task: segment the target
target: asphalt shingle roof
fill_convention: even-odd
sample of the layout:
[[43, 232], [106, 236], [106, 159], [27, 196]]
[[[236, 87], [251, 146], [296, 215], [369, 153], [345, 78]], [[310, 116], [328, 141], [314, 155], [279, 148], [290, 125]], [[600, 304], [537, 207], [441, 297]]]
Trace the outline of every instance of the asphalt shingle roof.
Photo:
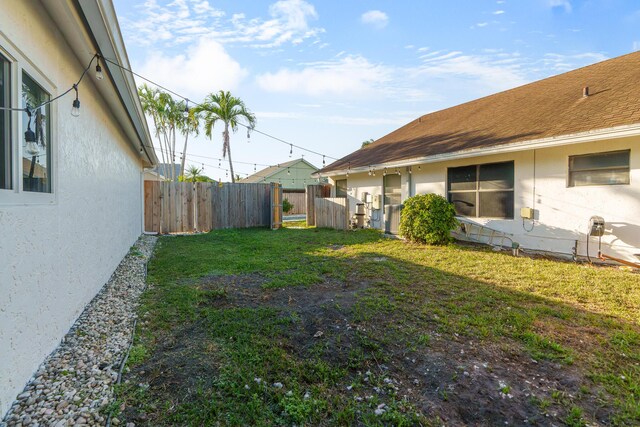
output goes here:
[[[334, 170], [359, 167], [488, 147], [543, 138], [554, 137], [631, 124], [640, 123], [640, 51], [608, 60], [449, 108], [422, 116], [365, 147], [356, 151], [318, 171], [324, 173]], [[583, 87], [589, 87], [589, 97], [583, 97]]]

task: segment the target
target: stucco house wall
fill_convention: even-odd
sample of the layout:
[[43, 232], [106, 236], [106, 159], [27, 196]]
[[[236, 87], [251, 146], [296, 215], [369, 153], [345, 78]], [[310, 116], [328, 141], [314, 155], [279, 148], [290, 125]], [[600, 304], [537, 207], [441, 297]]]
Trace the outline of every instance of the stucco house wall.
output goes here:
[[[606, 232], [602, 239], [603, 250], [606, 254], [636, 262], [640, 253], [640, 219], [637, 215], [640, 211], [640, 137], [629, 137], [534, 150], [530, 150], [417, 165], [412, 165], [412, 174], [408, 174], [405, 168], [400, 168], [402, 172], [402, 201], [414, 194], [434, 193], [446, 196], [447, 168], [469, 165], [507, 161], [514, 161], [514, 219], [468, 218], [473, 221], [513, 235], [513, 239], [526, 248], [571, 255], [577, 240], [577, 253], [582, 256], [586, 255], [586, 235], [589, 218], [594, 215], [602, 216], [606, 222]], [[630, 149], [630, 185], [603, 185], [568, 187], [568, 156], [619, 150]], [[375, 177], [364, 173], [350, 174], [347, 181], [351, 212], [355, 212], [355, 204], [362, 201], [362, 193], [383, 194], [382, 171], [377, 169]], [[527, 232], [519, 215], [521, 207], [531, 207], [536, 209], [536, 225], [531, 231]], [[368, 210], [374, 228], [384, 229], [383, 213]], [[591, 238], [590, 255], [595, 256], [597, 252], [597, 238]], [[338, 179], [345, 179], [345, 175], [333, 177], [333, 182]], [[527, 220], [524, 225], [531, 230], [531, 222]]]
[[[81, 115], [75, 119], [70, 113], [73, 98], [71, 94], [52, 104], [50, 120], [52, 141], [53, 173], [52, 194], [20, 193], [14, 190], [0, 190], [0, 335], [0, 415], [4, 414], [13, 400], [42, 361], [56, 346], [86, 305], [104, 284], [142, 231], [142, 164], [137, 151], [129, 144], [122, 128], [97, 92], [92, 78], [85, 78], [80, 85]], [[12, 70], [14, 77], [22, 66], [54, 96], [67, 89], [79, 77], [90, 58], [89, 53], [81, 63], [38, 1], [0, 0], [0, 10], [12, 12], [0, 14], [0, 50], [18, 62]], [[14, 156], [21, 137], [20, 114], [14, 112]]]

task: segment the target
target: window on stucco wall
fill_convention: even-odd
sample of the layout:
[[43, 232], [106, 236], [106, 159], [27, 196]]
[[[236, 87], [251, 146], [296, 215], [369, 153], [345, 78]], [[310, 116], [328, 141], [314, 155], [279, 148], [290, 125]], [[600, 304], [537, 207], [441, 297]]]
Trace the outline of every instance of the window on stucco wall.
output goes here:
[[[11, 113], [9, 110], [0, 110], [0, 189], [12, 189], [12, 166], [10, 121]], [[11, 106], [10, 93], [11, 86], [10, 81], [10, 63], [0, 54], [0, 108], [8, 108]]]
[[448, 199], [454, 206], [458, 215], [470, 217], [486, 217], [512, 219], [514, 214], [514, 162], [508, 162], [497, 163], [448, 168]]
[[569, 174], [568, 187], [578, 186], [601, 185], [624, 185], [630, 183], [630, 150], [617, 151], [571, 156], [569, 158]]
[[35, 133], [35, 142], [27, 143], [25, 137], [22, 141], [23, 191], [51, 193], [51, 152], [49, 119], [50, 115], [50, 104], [36, 108], [35, 107], [50, 100], [50, 95], [27, 74], [23, 71], [22, 78], [22, 88], [23, 108], [30, 109], [31, 115], [24, 111], [22, 116], [23, 135], [30, 130]]
[[347, 180], [345, 179], [343, 180], [336, 180], [336, 197], [342, 197], [346, 198], [347, 196]]

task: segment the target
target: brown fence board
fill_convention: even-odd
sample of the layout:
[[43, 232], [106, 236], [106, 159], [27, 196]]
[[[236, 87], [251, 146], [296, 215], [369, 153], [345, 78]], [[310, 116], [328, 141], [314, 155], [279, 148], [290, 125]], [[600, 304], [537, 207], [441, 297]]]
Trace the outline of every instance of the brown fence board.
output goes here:
[[[215, 183], [161, 182], [146, 181], [144, 185], [144, 198], [145, 206], [144, 217], [145, 231], [162, 233], [191, 232], [195, 230], [205, 232], [213, 229], [230, 228], [241, 228], [272, 225], [271, 216], [272, 205], [270, 184], [225, 184], [221, 186]], [[282, 219], [280, 197], [280, 212], [276, 217]]]
[[307, 212], [306, 207], [306, 193], [302, 192], [287, 192], [285, 189], [283, 192], [283, 200], [286, 199], [293, 205], [292, 209], [287, 215], [305, 214]]
[[315, 225], [318, 227], [335, 228], [333, 229], [347, 230], [349, 223], [348, 202], [348, 198], [323, 198], [317, 197], [315, 200]]

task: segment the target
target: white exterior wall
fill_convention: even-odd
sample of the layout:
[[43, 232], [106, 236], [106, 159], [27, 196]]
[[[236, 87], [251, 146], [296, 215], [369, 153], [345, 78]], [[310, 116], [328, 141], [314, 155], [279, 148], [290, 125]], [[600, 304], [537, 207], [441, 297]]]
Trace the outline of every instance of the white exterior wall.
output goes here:
[[[514, 219], [469, 218], [474, 221], [513, 235], [513, 239], [525, 248], [571, 254], [577, 239], [578, 255], [584, 256], [586, 252], [586, 233], [590, 216], [602, 216], [606, 223], [606, 232], [603, 238], [603, 253], [638, 263], [640, 252], [640, 137], [634, 137], [535, 150], [535, 197], [534, 192], [534, 154], [533, 150], [425, 164], [413, 166], [411, 176], [403, 170], [403, 200], [411, 195], [429, 193], [434, 193], [446, 196], [447, 168], [460, 166], [507, 161], [514, 161], [515, 186], [514, 191]], [[568, 156], [619, 150], [631, 149], [630, 166], [630, 185], [609, 185], [568, 187]], [[350, 174], [348, 181], [349, 195], [352, 199], [352, 210], [360, 199], [361, 192], [382, 193], [382, 175], [378, 169], [374, 178], [366, 173]], [[524, 229], [519, 215], [521, 207], [533, 207], [536, 211], [536, 225], [529, 233]], [[590, 244], [590, 256], [597, 255], [597, 238], [593, 237]], [[371, 225], [381, 229], [385, 226], [383, 221]], [[527, 220], [524, 225], [530, 230], [531, 222]]]
[[[85, 77], [80, 86], [81, 114], [77, 119], [70, 116], [72, 93], [52, 105], [51, 122], [53, 173], [53, 194], [19, 194], [12, 190], [0, 190], [0, 419], [37, 367], [56, 346], [86, 305], [105, 283], [142, 231], [142, 165], [135, 150], [128, 145], [123, 131], [94, 89], [92, 79]], [[80, 75], [91, 55], [87, 54], [84, 63], [79, 62], [37, 1], [0, 1], [0, 9], [12, 12], [0, 14], [0, 48], [18, 54], [22, 66], [26, 57], [31, 61], [30, 73], [40, 83], [52, 87], [52, 97], [67, 89]], [[22, 133], [21, 128], [15, 126], [13, 144]], [[106, 78], [101, 84], [110, 84]]]

